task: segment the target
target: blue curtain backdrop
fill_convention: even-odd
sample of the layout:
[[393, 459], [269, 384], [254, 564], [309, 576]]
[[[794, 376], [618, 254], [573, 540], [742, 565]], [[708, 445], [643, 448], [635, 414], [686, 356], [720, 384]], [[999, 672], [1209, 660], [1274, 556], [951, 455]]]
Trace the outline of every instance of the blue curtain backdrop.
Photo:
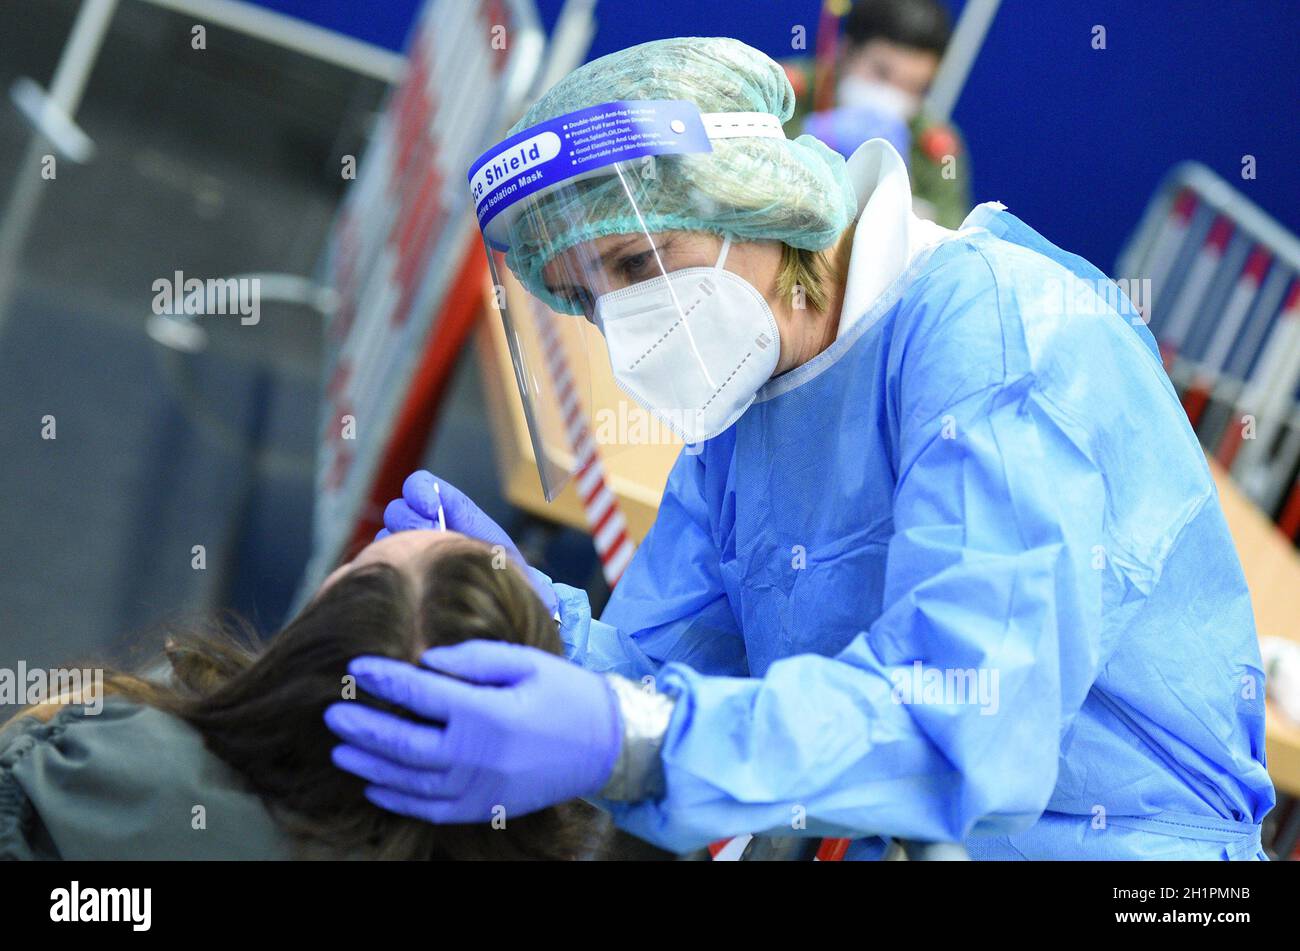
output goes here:
[[[1295, 40], [1300, 28], [1300, 2], [1282, 0], [1005, 0], [954, 114], [971, 147], [976, 200], [999, 200], [1051, 239], [1109, 269], [1162, 175], [1180, 160], [1195, 159], [1208, 164], [1294, 231], [1300, 231], [1300, 181], [1294, 152], [1300, 141], [1300, 61]], [[811, 44], [820, 4], [811, 0], [601, 0], [592, 57], [651, 39], [680, 35], [731, 35], [780, 58], [791, 55], [792, 28], [804, 25]], [[260, 4], [390, 48], [400, 49], [420, 0], [259, 0]], [[562, 7], [562, 0], [537, 0], [543, 20], [549, 29]], [[1241, 180], [1242, 156], [1256, 156], [1257, 179]], [[1092, 49], [1093, 27], [1106, 28], [1106, 50]], [[963, 0], [949, 0], [955, 16]]]
[[406, 36], [423, 0], [246, 0], [254, 5], [282, 13], [390, 50], [402, 51]]
[[[971, 148], [976, 200], [999, 200], [1050, 239], [1110, 270], [1161, 176], [1180, 160], [1196, 159], [1213, 168], [1294, 231], [1300, 231], [1300, 182], [1295, 151], [1300, 144], [1300, 62], [1296, 38], [1300, 30], [1300, 2], [1285, 0], [1004, 0], [954, 115]], [[606, 0], [598, 5], [599, 28], [592, 51], [593, 57], [649, 39], [678, 35], [731, 35], [780, 58], [791, 54], [791, 25], [804, 24], [812, 36], [820, 4], [815, 0], [656, 0], [652, 4]], [[1242, 155], [1256, 156], [1258, 179], [1241, 180]], [[561, 0], [540, 0], [539, 8], [549, 26], [562, 6]], [[1106, 50], [1091, 49], [1093, 25], [1106, 27]], [[949, 3], [955, 16], [962, 3]]]

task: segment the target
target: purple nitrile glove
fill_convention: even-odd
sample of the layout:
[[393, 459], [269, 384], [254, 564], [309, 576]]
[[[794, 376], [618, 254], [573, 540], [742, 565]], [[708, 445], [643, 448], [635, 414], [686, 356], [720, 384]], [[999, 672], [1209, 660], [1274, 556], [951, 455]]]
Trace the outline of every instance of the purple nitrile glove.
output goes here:
[[438, 529], [438, 507], [440, 494], [447, 529], [478, 539], [492, 546], [499, 545], [510, 559], [523, 570], [531, 585], [552, 615], [557, 611], [558, 599], [549, 581], [544, 574], [529, 566], [507, 533], [462, 492], [450, 483], [440, 480], [427, 470], [418, 470], [404, 481], [402, 497], [389, 502], [384, 514], [385, 527], [376, 536], [376, 541], [394, 532], [413, 529]]
[[597, 793], [608, 782], [622, 745], [622, 725], [616, 698], [605, 678], [537, 648], [492, 641], [476, 640], [426, 651], [419, 666], [387, 658], [359, 656], [348, 666], [361, 688], [433, 723], [418, 723], [354, 702], [333, 703], [325, 712], [326, 725], [346, 743], [332, 751], [335, 764], [370, 782], [365, 795], [380, 808], [437, 823], [490, 822], [499, 806], [507, 817], [525, 814], [568, 800]]

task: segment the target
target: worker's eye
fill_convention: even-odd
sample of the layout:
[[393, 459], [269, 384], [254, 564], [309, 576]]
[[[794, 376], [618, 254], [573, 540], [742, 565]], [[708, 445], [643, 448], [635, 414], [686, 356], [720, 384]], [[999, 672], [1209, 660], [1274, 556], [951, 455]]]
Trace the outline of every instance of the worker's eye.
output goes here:
[[616, 266], [616, 273], [628, 284], [636, 283], [650, 278], [651, 263], [654, 258], [654, 250], [648, 250], [621, 258]]

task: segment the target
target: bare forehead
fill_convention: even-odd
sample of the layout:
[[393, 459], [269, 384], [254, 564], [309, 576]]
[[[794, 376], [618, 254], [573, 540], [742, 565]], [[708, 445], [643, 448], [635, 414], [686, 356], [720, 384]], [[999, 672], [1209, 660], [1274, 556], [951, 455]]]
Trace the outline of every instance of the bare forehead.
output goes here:
[[383, 539], [373, 542], [360, 552], [349, 565], [354, 569], [377, 563], [387, 564], [402, 571], [417, 580], [422, 579], [426, 570], [441, 556], [456, 552], [477, 549], [486, 549], [484, 543], [452, 530], [435, 529], [408, 530], [393, 533]]

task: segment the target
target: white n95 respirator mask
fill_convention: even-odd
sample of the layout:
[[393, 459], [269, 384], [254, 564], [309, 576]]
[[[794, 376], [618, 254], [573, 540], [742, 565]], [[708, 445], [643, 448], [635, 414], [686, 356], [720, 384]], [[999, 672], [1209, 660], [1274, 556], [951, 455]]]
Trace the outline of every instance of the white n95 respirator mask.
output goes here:
[[836, 88], [836, 101], [839, 106], [851, 109], [866, 109], [898, 117], [907, 123], [919, 113], [922, 103], [921, 98], [906, 92], [888, 83], [850, 74], [842, 78]]
[[724, 432], [751, 405], [758, 390], [771, 378], [779, 359], [779, 332], [772, 312], [763, 295], [741, 277], [723, 268], [731, 243], [726, 238], [715, 266], [686, 268], [601, 295], [595, 302], [594, 320], [605, 338], [616, 382], [648, 410], [652, 412], [688, 443], [700, 442]]

